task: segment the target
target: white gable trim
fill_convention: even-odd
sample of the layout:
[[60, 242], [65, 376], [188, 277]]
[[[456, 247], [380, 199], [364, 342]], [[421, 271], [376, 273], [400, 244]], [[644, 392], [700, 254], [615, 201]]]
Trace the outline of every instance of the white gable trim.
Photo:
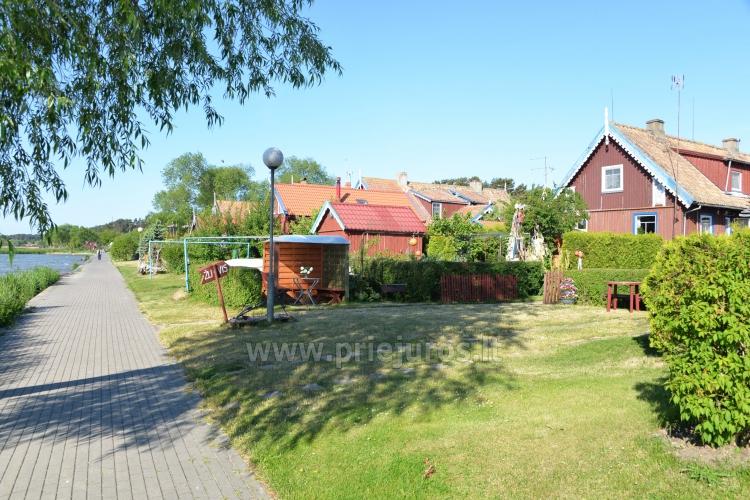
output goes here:
[[330, 211], [331, 215], [336, 221], [340, 227], [342, 231], [346, 229], [340, 217], [333, 208], [330, 202], [327, 200], [319, 212], [311, 228], [310, 233], [312, 234], [316, 234], [319, 227], [322, 223], [325, 217], [326, 213]]
[[[686, 207], [691, 206], [695, 201], [693, 196], [685, 189], [677, 184], [673, 178], [661, 167], [620, 132], [615, 125], [610, 125], [608, 137], [613, 140], [637, 163], [654, 179], [658, 181]], [[605, 138], [604, 128], [602, 128], [579, 159], [565, 176], [559, 189], [566, 188], [575, 176], [587, 162]]]

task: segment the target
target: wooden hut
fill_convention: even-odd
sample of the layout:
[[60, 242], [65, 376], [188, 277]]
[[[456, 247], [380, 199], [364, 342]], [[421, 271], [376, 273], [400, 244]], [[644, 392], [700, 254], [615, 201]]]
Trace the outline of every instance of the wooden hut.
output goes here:
[[[324, 296], [348, 298], [349, 294], [349, 243], [346, 238], [337, 236], [299, 235], [281, 235], [274, 238], [274, 254], [277, 279], [276, 287], [289, 290], [289, 296], [294, 296], [298, 286], [294, 281], [303, 278], [319, 279], [312, 292], [317, 296]], [[263, 273], [269, 273], [269, 241], [264, 243], [263, 266]], [[301, 275], [301, 268], [312, 268], [312, 272], [308, 276]]]

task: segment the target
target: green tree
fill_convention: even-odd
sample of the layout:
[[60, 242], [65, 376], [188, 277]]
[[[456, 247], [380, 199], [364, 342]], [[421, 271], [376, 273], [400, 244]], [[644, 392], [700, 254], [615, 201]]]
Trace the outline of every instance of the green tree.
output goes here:
[[[427, 229], [429, 239], [427, 252], [428, 256], [443, 260], [455, 260], [468, 261], [472, 259], [473, 238], [483, 230], [480, 225], [472, 222], [470, 215], [455, 214], [448, 218], [437, 218], [430, 223]], [[432, 247], [434, 239], [436, 248]]]
[[244, 103], [249, 96], [259, 92], [273, 97], [275, 81], [298, 88], [320, 83], [327, 71], [342, 71], [329, 48], [318, 37], [318, 27], [306, 17], [310, 0], [212, 0], [185, 2], [175, 0], [116, 2], [88, 0], [58, 0], [54, 2], [30, 2], [26, 0], [3, 0], [0, 17], [0, 212], [24, 219], [44, 233], [54, 225], [44, 196], [48, 193], [58, 202], [67, 199], [68, 191], [58, 171], [81, 160], [86, 184], [97, 185], [103, 176], [144, 166], [139, 154], [149, 143], [139, 116], [146, 116], [160, 131], [171, 132], [176, 111], [198, 106], [203, 110], [208, 126], [220, 125], [223, 119], [212, 104], [212, 92], [218, 88], [224, 96]]
[[206, 160], [201, 153], [186, 153], [169, 162], [162, 171], [162, 178], [165, 189], [156, 193], [153, 202], [154, 207], [160, 215], [159, 219], [163, 219], [170, 223], [181, 225], [186, 224], [191, 220], [193, 209], [197, 208], [197, 202], [200, 192], [201, 180], [210, 169]]
[[276, 178], [278, 182], [285, 183], [302, 181], [303, 179], [312, 184], [321, 184], [328, 185], [333, 184], [335, 180], [327, 171], [323, 166], [311, 158], [302, 159], [293, 156], [285, 159], [284, 164], [276, 171]]
[[552, 189], [536, 186], [531, 189], [515, 195], [504, 208], [503, 218], [508, 226], [513, 219], [515, 205], [519, 203], [525, 205], [525, 216], [522, 225], [524, 232], [531, 233], [534, 229], [538, 229], [544, 238], [549, 250], [555, 249], [559, 251], [564, 233], [572, 230], [582, 221], [588, 219], [587, 205], [579, 194], [567, 189], [560, 190], [556, 195]]
[[249, 166], [231, 166], [213, 167], [206, 170], [200, 179], [198, 189], [198, 193], [196, 201], [197, 206], [201, 208], [210, 208], [213, 204], [214, 192], [218, 200], [243, 200], [247, 199], [256, 192], [255, 182], [251, 179], [254, 172], [253, 168]]

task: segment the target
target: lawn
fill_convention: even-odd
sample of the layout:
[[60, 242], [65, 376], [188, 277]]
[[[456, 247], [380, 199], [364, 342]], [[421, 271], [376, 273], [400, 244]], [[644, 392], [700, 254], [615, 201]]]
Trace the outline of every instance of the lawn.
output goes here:
[[[750, 471], [726, 465], [711, 467], [680, 461], [659, 433], [660, 423], [670, 412], [660, 382], [666, 371], [661, 359], [648, 349], [646, 313], [606, 312], [602, 308], [550, 306], [534, 303], [495, 305], [390, 305], [338, 307], [294, 311], [295, 322], [234, 330], [220, 325], [220, 311], [183, 296], [180, 275], [137, 276], [131, 264], [120, 264], [120, 269], [150, 320], [160, 326], [161, 341], [185, 367], [189, 377], [204, 397], [211, 416], [281, 498], [442, 497], [740, 497], [750, 489]], [[308, 359], [300, 350], [276, 359], [273, 349], [302, 342], [319, 360]], [[265, 345], [270, 347], [268, 359], [261, 359]]]

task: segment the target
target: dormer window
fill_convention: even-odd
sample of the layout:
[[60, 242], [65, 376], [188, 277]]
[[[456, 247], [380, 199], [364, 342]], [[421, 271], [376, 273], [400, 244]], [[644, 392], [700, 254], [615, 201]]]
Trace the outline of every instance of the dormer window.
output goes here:
[[442, 203], [438, 202], [432, 202], [432, 217], [433, 219], [437, 219], [442, 217]]
[[730, 188], [732, 192], [742, 192], [742, 172], [738, 171], [731, 171], [731, 186]]
[[614, 165], [612, 166], [608, 166], [602, 167], [602, 193], [623, 192], [623, 165]]

